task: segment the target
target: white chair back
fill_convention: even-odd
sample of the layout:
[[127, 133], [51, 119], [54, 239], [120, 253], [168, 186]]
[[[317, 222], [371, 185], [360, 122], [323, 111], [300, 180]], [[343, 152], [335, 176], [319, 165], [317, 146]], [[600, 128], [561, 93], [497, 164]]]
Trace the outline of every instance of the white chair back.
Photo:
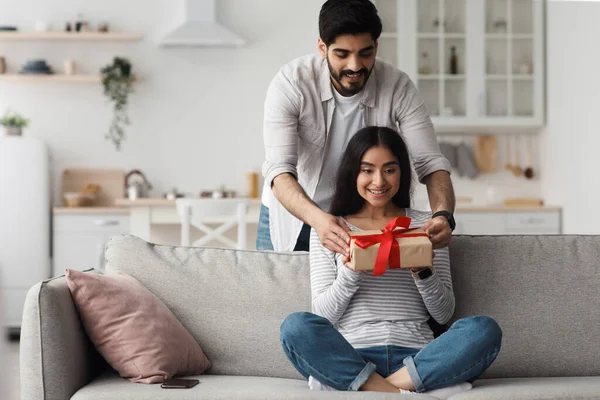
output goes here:
[[[176, 204], [181, 222], [181, 246], [202, 246], [211, 241], [216, 240], [222, 243], [227, 247], [239, 249], [246, 249], [247, 245], [247, 235], [246, 218], [250, 202], [249, 199], [241, 198], [207, 199], [199, 198], [181, 198], [176, 200]], [[192, 226], [198, 229], [204, 233], [202, 237], [190, 244], [190, 231]], [[237, 242], [225, 236], [225, 233], [237, 225]], [[209, 224], [219, 224], [217, 228], [206, 226]]]

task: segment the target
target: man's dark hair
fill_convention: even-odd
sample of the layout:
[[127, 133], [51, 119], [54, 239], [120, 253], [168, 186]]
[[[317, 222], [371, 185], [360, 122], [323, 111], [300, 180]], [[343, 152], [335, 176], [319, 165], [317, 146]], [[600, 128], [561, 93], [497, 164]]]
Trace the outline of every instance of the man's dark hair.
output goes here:
[[359, 130], [349, 141], [337, 170], [335, 181], [335, 188], [330, 210], [331, 214], [337, 216], [346, 216], [358, 213], [363, 207], [365, 200], [359, 193], [357, 189], [357, 179], [361, 169], [361, 162], [364, 155], [368, 150], [376, 146], [381, 146], [387, 148], [398, 159], [400, 171], [400, 186], [398, 191], [392, 199], [393, 204], [401, 208], [407, 208], [411, 207], [412, 173], [408, 149], [404, 141], [396, 131], [390, 128], [384, 127], [370, 126]]
[[319, 16], [319, 34], [324, 43], [328, 46], [335, 42], [338, 36], [346, 34], [355, 35], [363, 33], [370, 33], [375, 42], [380, 37], [382, 29], [382, 24], [375, 6], [370, 0], [327, 0], [322, 7]]

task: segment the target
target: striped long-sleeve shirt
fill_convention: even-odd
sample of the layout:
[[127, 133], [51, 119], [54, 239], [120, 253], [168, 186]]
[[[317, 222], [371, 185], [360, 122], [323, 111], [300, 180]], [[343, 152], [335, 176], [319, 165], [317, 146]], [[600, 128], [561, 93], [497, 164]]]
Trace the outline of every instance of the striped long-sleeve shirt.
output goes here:
[[[421, 348], [433, 340], [433, 334], [427, 323], [430, 314], [437, 321], [442, 324], [448, 321], [454, 312], [455, 300], [452, 288], [448, 248], [434, 250], [433, 275], [423, 280], [415, 279], [408, 269], [388, 269], [384, 275], [378, 276], [353, 271], [342, 264], [342, 256], [323, 247], [314, 229], [311, 233], [310, 248], [310, 266], [312, 301], [313, 312], [328, 319], [355, 348], [361, 348], [385, 345], [392, 345], [415, 348]], [[406, 215], [412, 219], [410, 227], [419, 227], [432, 217], [430, 213], [410, 209], [406, 209]], [[357, 231], [361, 230], [346, 221], [351, 230]]]

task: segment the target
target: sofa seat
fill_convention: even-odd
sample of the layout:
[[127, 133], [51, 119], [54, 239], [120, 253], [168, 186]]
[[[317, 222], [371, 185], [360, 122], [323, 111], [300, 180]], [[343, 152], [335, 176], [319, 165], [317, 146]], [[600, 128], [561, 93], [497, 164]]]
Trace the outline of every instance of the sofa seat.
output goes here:
[[578, 399], [576, 400], [591, 399], [600, 400], [600, 377], [549, 377], [545, 378], [518, 378], [496, 379], [483, 379], [476, 381], [472, 390], [452, 396], [450, 400], [555, 400]]
[[[407, 395], [392, 393], [320, 391], [311, 391], [304, 380], [280, 378], [240, 376], [210, 375], [191, 376], [186, 378], [197, 378], [201, 383], [190, 389], [162, 389], [159, 384], [150, 385], [133, 383], [118, 376], [115, 372], [111, 371], [101, 375], [75, 393], [71, 400], [110, 400], [117, 399], [140, 400], [152, 400], [161, 399], [186, 400], [209, 399], [213, 400], [250, 399], [254, 400], [309, 399], [396, 399], [413, 399], [414, 395]], [[431, 396], [421, 395], [418, 400], [437, 400]]]

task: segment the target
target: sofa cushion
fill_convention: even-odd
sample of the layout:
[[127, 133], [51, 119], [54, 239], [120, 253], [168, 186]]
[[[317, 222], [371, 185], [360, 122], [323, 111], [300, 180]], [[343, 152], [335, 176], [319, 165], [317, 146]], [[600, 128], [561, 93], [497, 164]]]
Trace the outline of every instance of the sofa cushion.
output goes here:
[[[454, 236], [450, 249], [454, 291], [456, 296], [456, 308], [454, 319], [472, 315], [487, 315], [495, 319], [503, 330], [503, 345], [498, 357], [483, 378], [497, 378], [550, 376], [600, 376], [600, 349], [592, 338], [600, 336], [600, 304], [598, 300], [600, 247], [600, 236], [550, 235], [542, 236]], [[120, 269], [130, 273], [164, 301], [200, 344], [213, 363], [212, 373], [218, 374], [284, 377], [301, 377], [284, 356], [279, 343], [279, 327], [284, 318], [293, 311], [310, 311], [310, 292], [309, 261], [306, 253], [276, 253], [153, 245], [133, 236], [112, 237], [107, 249], [108, 269]]]
[[495, 319], [503, 330], [502, 348], [495, 362], [483, 376], [491, 378], [572, 376], [600, 376], [600, 348], [595, 338], [600, 337], [600, 299], [598, 295], [600, 284], [600, 236], [549, 235], [545, 236], [460, 236], [453, 239], [450, 252], [454, 292], [456, 296], [455, 319], [471, 315], [487, 315]]
[[[294, 379], [240, 376], [206, 375], [191, 377], [198, 379], [201, 383], [190, 389], [163, 389], [158, 385], [141, 385], [132, 383], [119, 377], [113, 373], [107, 373], [97, 378], [89, 384], [78, 391], [70, 400], [99, 400], [116, 399], [139, 400], [171, 399], [176, 400], [195, 400], [200, 399], [223, 400], [239, 399], [246, 400], [261, 400], [340, 399], [365, 400], [369, 399], [410, 400], [416, 396], [396, 393], [356, 392], [326, 391], [311, 391], [305, 381]], [[433, 396], [419, 395], [418, 400], [436, 400]]]
[[296, 378], [302, 378], [283, 353], [279, 339], [279, 328], [286, 316], [293, 312], [310, 310], [310, 290], [308, 253], [276, 253], [207, 248], [192, 248], [152, 244], [130, 235], [111, 237], [106, 248], [107, 271], [123, 271], [133, 276], [163, 301], [198, 342], [212, 363], [209, 373], [228, 375], [242, 375]]
[[132, 277], [122, 272], [114, 272], [103, 275], [67, 270], [66, 275], [67, 282], [87, 333], [99, 352], [122, 376], [139, 383], [158, 383], [177, 375], [198, 374], [203, 372], [211, 365], [198, 344], [163, 303], [147, 289]]
[[518, 378], [496, 379], [485, 379], [476, 381], [472, 390], [455, 395], [450, 398], [452, 400], [504, 400], [508, 399], [521, 400], [528, 400], [575, 399], [582, 400], [587, 399], [592, 400], [596, 400], [600, 398], [600, 377], [560, 377], [556, 378]]

